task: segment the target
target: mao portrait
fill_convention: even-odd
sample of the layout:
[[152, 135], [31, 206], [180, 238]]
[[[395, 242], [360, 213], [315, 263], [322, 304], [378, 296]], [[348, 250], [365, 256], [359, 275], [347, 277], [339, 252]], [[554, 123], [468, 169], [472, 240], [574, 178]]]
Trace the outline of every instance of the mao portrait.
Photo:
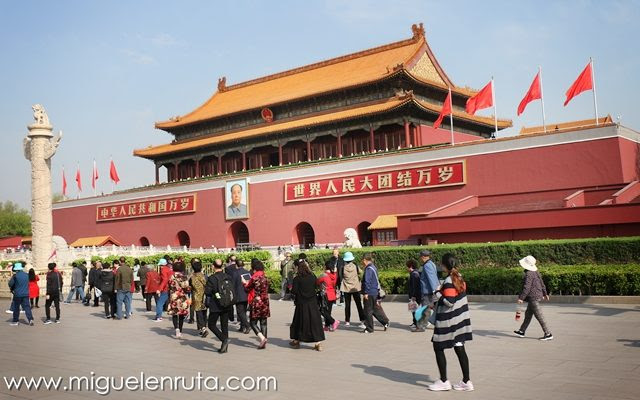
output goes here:
[[249, 218], [248, 195], [248, 183], [246, 179], [238, 180], [230, 181], [226, 182], [225, 198], [226, 216], [227, 220]]

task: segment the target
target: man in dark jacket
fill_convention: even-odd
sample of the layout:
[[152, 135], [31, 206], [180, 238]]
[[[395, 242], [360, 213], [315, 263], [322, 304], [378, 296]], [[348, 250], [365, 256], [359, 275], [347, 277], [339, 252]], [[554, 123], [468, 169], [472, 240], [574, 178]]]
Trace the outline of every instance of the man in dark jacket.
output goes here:
[[[209, 303], [209, 311], [208, 327], [222, 343], [218, 353], [226, 353], [228, 349], [228, 322], [229, 314], [232, 310], [231, 306], [224, 307], [220, 305], [220, 289], [221, 283], [225, 280], [231, 280], [230, 276], [223, 272], [222, 263], [214, 263], [214, 273], [207, 278], [205, 289], [205, 295], [210, 298]], [[217, 324], [218, 319], [220, 319], [220, 329], [218, 329]]]
[[[408, 270], [409, 274], [408, 289], [408, 296], [410, 300], [416, 303], [422, 298], [422, 291], [421, 287], [420, 274], [417, 268], [417, 264], [415, 260], [410, 260], [406, 263]], [[411, 327], [413, 332], [422, 332], [425, 330], [419, 326], [415, 318], [415, 311], [411, 311], [413, 319]]]
[[114, 296], [115, 275], [111, 269], [109, 263], [105, 262], [103, 265], [103, 269], [101, 270], [96, 283], [98, 287], [102, 293], [102, 298], [104, 305], [105, 313], [105, 317], [108, 319], [115, 318], [115, 308], [112, 300]]
[[246, 334], [248, 334], [250, 330], [250, 326], [247, 317], [248, 296], [246, 291], [242, 282], [243, 275], [247, 281], [250, 279], [251, 275], [244, 267], [244, 262], [241, 260], [237, 260], [236, 264], [236, 268], [233, 272], [232, 279], [235, 290], [236, 298], [236, 309], [240, 326], [238, 330]]
[[[92, 262], [92, 266], [89, 271], [88, 276], [89, 290], [85, 299], [85, 304], [89, 305], [91, 298], [91, 291], [96, 288], [96, 282], [101, 269], [102, 265], [100, 261]], [[94, 293], [94, 302], [93, 307], [98, 307], [98, 296]]]
[[374, 333], [373, 318], [374, 316], [384, 327], [385, 332], [389, 325], [389, 321], [385, 313], [378, 301], [379, 285], [379, 280], [377, 276], [377, 269], [373, 263], [373, 259], [371, 253], [365, 253], [362, 261], [365, 268], [362, 284], [362, 290], [364, 303], [365, 323], [366, 328], [361, 332], [366, 333]]
[[120, 266], [117, 271], [115, 277], [115, 286], [117, 306], [116, 307], [117, 319], [122, 319], [122, 304], [124, 301], [125, 309], [125, 313], [124, 318], [127, 319], [131, 314], [131, 308], [132, 296], [131, 289], [134, 277], [132, 269], [125, 263], [121, 261]]
[[[233, 277], [237, 264], [237, 256], [234, 254], [230, 254], [227, 258], [224, 267], [224, 272], [231, 277]], [[232, 305], [232, 309], [229, 315], [229, 322], [234, 323], [235, 325], [234, 310]], [[222, 260], [215, 260], [215, 263], [222, 262]]]
[[63, 278], [59, 271], [56, 270], [56, 263], [49, 263], [48, 266], [49, 271], [47, 272], [46, 279], [46, 296], [45, 309], [46, 317], [45, 324], [49, 324], [53, 321], [50, 320], [50, 310], [52, 303], [55, 305], [56, 317], [55, 322], [60, 324], [60, 299], [63, 286]]
[[24, 308], [29, 325], [34, 325], [32, 312], [29, 301], [29, 279], [28, 274], [24, 272], [22, 262], [17, 262], [13, 264], [13, 270], [15, 273], [11, 278], [9, 282], [9, 287], [13, 296], [12, 306], [13, 312], [13, 319], [10, 325], [17, 326], [20, 312], [20, 307]]
[[[82, 280], [82, 287], [84, 293], [85, 286], [87, 279], [88, 275], [88, 271], [86, 265], [86, 261], [83, 261], [78, 267], [82, 272], [83, 277]], [[76, 290], [76, 300], [79, 300], [79, 294]], [[83, 304], [84, 302], [86, 300], [83, 300]], [[91, 296], [87, 296], [85, 297], [89, 297]]]

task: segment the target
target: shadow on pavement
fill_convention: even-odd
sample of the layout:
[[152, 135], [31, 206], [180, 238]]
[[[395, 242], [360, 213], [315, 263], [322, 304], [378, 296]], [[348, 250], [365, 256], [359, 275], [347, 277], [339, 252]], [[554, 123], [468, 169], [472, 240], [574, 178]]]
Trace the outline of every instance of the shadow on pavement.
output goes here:
[[522, 339], [520, 338], [519, 338], [514, 334], [510, 332], [501, 331], [493, 330], [477, 330], [473, 329], [473, 335], [476, 335], [484, 337], [495, 338], [505, 337]]
[[[381, 366], [368, 366], [360, 364], [352, 364], [353, 367], [362, 369], [366, 373], [372, 375], [377, 376], [396, 382], [411, 384], [417, 386], [424, 387], [428, 387], [427, 382], [430, 382], [434, 381], [427, 375], [419, 374], [396, 370]], [[426, 383], [419, 383], [424, 382]]]
[[617, 339], [617, 342], [626, 343], [624, 346], [631, 347], [640, 347], [640, 340], [622, 339]]
[[[627, 312], [640, 312], [640, 308], [631, 309], [625, 308], [600, 307], [595, 306], [590, 306], [584, 310], [586, 312], [559, 312], [559, 314], [572, 315], [579, 315], [602, 316], [612, 316], [621, 314]], [[592, 311], [595, 309], [595, 312]]]

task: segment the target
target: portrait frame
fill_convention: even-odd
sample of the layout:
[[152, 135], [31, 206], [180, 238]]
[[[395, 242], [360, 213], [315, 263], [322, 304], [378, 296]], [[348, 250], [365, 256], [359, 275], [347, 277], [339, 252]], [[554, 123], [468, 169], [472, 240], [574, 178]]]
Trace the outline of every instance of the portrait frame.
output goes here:
[[[231, 220], [248, 219], [250, 214], [249, 211], [249, 181], [246, 177], [242, 179], [231, 180], [225, 182], [224, 202], [225, 220]], [[237, 184], [241, 190], [240, 204], [236, 207], [233, 207], [232, 191]]]

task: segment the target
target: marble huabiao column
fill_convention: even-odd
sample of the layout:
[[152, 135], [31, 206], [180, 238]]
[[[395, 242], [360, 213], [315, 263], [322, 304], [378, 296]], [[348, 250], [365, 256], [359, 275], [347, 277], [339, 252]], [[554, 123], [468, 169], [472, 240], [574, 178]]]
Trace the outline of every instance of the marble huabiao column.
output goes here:
[[32, 107], [34, 114], [34, 123], [28, 126], [29, 132], [23, 142], [24, 157], [31, 162], [31, 182], [32, 206], [31, 215], [32, 237], [32, 265], [35, 270], [46, 270], [48, 261], [51, 256], [53, 248], [52, 235], [52, 200], [51, 177], [51, 159], [55, 153], [62, 137], [62, 131], [54, 138], [52, 134], [53, 128], [42, 105], [37, 104]]

